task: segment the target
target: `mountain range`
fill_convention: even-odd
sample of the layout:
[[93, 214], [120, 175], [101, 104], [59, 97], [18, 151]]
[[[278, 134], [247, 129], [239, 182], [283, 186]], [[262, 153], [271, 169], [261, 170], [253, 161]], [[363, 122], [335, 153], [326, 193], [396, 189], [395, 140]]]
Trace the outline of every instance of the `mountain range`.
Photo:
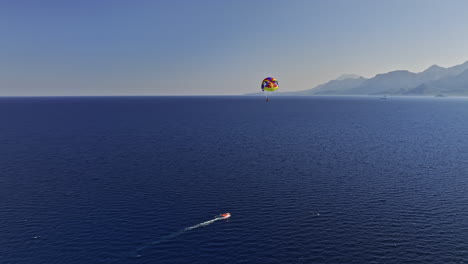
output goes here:
[[462, 64], [446, 68], [434, 65], [421, 72], [416, 73], [405, 70], [398, 70], [376, 75], [370, 79], [355, 75], [347, 74], [341, 76], [336, 79], [307, 90], [295, 92], [282, 93], [285, 95], [416, 95], [421, 96], [425, 95], [430, 96], [468, 96], [468, 61]]

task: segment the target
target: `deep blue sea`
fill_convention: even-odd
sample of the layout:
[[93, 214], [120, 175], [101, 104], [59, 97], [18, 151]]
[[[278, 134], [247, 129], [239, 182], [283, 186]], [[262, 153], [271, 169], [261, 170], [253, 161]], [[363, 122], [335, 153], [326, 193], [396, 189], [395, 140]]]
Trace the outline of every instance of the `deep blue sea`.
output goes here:
[[[320, 97], [274, 97], [268, 104], [260, 97], [60, 97], [54, 98], [0, 98], [0, 264], [153, 263], [157, 264], [174, 263], [409, 263], [468, 263], [468, 99], [436, 98]], [[230, 219], [216, 219], [217, 214], [232, 213]]]

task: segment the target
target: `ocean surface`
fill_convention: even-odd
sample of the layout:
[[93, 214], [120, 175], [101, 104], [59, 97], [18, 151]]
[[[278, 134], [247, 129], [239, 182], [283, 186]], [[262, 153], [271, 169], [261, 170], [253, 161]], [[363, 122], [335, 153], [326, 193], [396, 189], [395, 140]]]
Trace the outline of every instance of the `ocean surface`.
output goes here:
[[[436, 98], [321, 97], [275, 97], [268, 103], [259, 97], [90, 97], [58, 98], [0, 98], [0, 264], [156, 263], [405, 263], [468, 263], [468, 99]], [[233, 216], [228, 219], [219, 219], [218, 215], [228, 212]]]

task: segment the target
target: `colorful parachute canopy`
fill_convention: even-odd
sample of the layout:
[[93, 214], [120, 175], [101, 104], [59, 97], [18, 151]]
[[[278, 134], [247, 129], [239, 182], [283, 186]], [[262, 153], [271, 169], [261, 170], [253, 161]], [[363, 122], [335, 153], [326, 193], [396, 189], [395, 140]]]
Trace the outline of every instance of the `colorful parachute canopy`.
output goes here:
[[274, 78], [270, 77], [268, 77], [264, 79], [261, 86], [262, 91], [275, 91], [279, 88], [278, 84], [278, 81]]

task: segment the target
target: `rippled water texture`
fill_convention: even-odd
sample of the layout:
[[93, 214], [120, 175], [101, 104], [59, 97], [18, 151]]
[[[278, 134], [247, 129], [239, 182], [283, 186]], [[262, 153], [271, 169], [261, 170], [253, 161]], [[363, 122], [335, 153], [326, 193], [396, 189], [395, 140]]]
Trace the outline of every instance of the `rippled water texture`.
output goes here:
[[[0, 98], [0, 256], [2, 263], [301, 263], [468, 263], [468, 99], [434, 98], [392, 98], [381, 100], [375, 97], [352, 97], [274, 98], [268, 103], [257, 97], [132, 97], [102, 98]], [[211, 221], [220, 214], [231, 212], [232, 218]]]

